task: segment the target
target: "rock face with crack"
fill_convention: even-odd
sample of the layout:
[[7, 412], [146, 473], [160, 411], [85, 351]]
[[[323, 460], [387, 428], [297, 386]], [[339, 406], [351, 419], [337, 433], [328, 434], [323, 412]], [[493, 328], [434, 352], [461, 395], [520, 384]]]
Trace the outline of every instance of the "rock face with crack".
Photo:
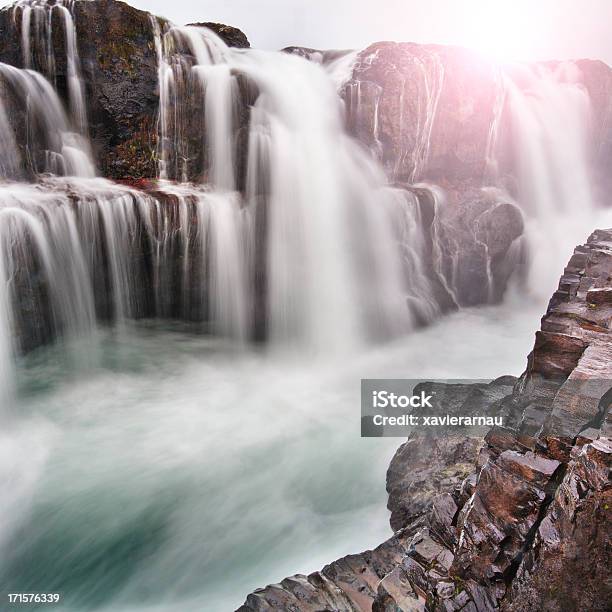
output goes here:
[[439, 439], [414, 434], [399, 448], [388, 469], [387, 484], [394, 536], [373, 551], [345, 557], [308, 576], [296, 576], [250, 594], [240, 611], [262, 610], [399, 612], [403, 611], [472, 612], [541, 610], [548, 611], [608, 610], [612, 592], [609, 574], [612, 494], [612, 433], [609, 408], [612, 401], [610, 364], [612, 309], [607, 295], [612, 287], [612, 230], [598, 230], [575, 251], [550, 302], [524, 374], [516, 381], [507, 376], [487, 385], [459, 385], [448, 407], [452, 411], [479, 401], [508, 416], [507, 427], [491, 429], [483, 439], [451, 436]]

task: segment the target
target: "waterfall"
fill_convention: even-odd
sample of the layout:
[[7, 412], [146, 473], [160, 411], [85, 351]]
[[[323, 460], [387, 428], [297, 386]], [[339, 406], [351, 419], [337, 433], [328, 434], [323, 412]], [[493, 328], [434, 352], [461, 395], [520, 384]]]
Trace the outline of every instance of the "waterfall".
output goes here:
[[[0, 377], [10, 378], [9, 366], [14, 352], [31, 348], [60, 336], [67, 342], [83, 339], [94, 341], [98, 320], [105, 319], [119, 324], [126, 318], [147, 315], [146, 304], [142, 292], [147, 285], [145, 267], [142, 260], [143, 242], [147, 237], [137, 214], [145, 195], [103, 180], [46, 178], [37, 185], [5, 183], [0, 186], [0, 252], [2, 259], [0, 270]], [[74, 365], [82, 366], [95, 356], [90, 342], [74, 356]], [[11, 388], [3, 379], [2, 390]], [[13, 335], [19, 340], [14, 346]]]
[[438, 55], [431, 53], [427, 62], [415, 57], [415, 63], [418, 68], [418, 72], [421, 78], [421, 82], [418, 89], [417, 108], [417, 121], [415, 139], [415, 144], [412, 151], [412, 173], [410, 179], [411, 184], [421, 178], [428, 165], [431, 142], [431, 137], [444, 80], [444, 67]]
[[516, 199], [525, 212], [527, 221], [525, 235], [529, 250], [529, 263], [527, 285], [530, 291], [547, 297], [554, 289], [559, 274], [555, 262], [569, 258], [575, 244], [581, 243], [598, 224], [597, 215], [601, 214], [593, 195], [589, 148], [593, 140], [589, 94], [581, 82], [581, 74], [577, 64], [566, 62], [555, 66], [541, 65], [532, 66], [520, 65], [507, 68], [504, 75], [505, 111], [510, 122], [517, 187]]
[[[482, 112], [481, 139], [494, 186], [484, 186], [477, 158], [475, 175], [456, 178], [450, 153], [447, 188], [420, 181], [447, 168], [442, 157], [449, 100], [447, 87], [454, 76], [443, 55], [428, 47], [409, 67], [415, 74], [389, 89], [371, 81], [349, 81], [357, 54], [315, 53], [310, 62], [296, 55], [229, 48], [210, 30], [151, 20], [158, 63], [159, 103], [156, 180], [130, 181], [130, 186], [95, 177], [87, 125], [86, 89], [82, 78], [73, 5], [68, 1], [21, 0], [15, 10], [24, 69], [0, 64], [0, 417], [4, 418], [0, 442], [0, 590], [65, 593], [64, 609], [233, 610], [254, 586], [297, 571], [308, 573], [328, 560], [381, 541], [376, 524], [385, 527], [383, 471], [394, 441], [358, 444], [359, 379], [402, 376], [460, 378], [518, 374], [540, 312], [521, 294], [521, 303], [463, 310], [410, 336], [406, 333], [464, 305], [497, 301], [507, 258], [517, 256], [519, 238], [510, 244], [508, 227], [522, 226], [515, 202], [525, 211], [532, 260], [530, 286], [550, 295], [549, 276], [557, 280], [565, 242], [580, 243], [595, 224], [589, 173], [590, 107], [573, 65], [501, 70], [491, 114]], [[467, 136], [465, 156], [483, 152]], [[478, 300], [467, 300], [465, 288], [478, 290]], [[138, 26], [138, 43], [152, 39]], [[508, 150], [515, 152], [507, 183]], [[388, 112], [399, 96], [400, 113]]]
[[68, 89], [70, 101], [71, 116], [78, 130], [82, 134], [87, 134], [87, 121], [86, 106], [83, 87], [76, 35], [76, 30], [70, 10], [60, 3], [55, 5], [62, 15], [64, 26], [66, 59], [67, 63], [67, 71]]
[[[65, 46], [66, 70], [66, 78], [70, 107], [70, 115], [76, 129], [82, 135], [88, 134], [87, 116], [83, 82], [81, 74], [81, 65], [77, 43], [77, 33], [71, 10], [72, 0], [19, 0], [13, 7], [15, 22], [21, 17], [21, 40], [24, 68], [33, 68], [44, 73], [54, 85], [57, 79], [54, 45], [53, 16], [54, 12], [58, 12], [63, 26], [63, 34]], [[32, 17], [34, 17], [34, 31], [32, 34]]]
[[248, 212], [240, 206], [238, 194], [212, 191], [206, 187], [167, 184], [160, 186], [160, 193], [176, 201], [177, 212], [168, 212], [168, 199], [164, 202], [141, 200], [140, 211], [153, 245], [153, 281], [156, 316], [178, 316], [188, 320], [207, 319], [208, 330], [212, 333], [239, 341], [246, 341], [250, 336], [252, 297], [248, 281], [250, 255], [245, 245], [251, 231]]
[[[440, 306], [432, 294], [432, 284], [425, 268], [425, 263], [427, 259], [427, 251], [424, 228], [420, 204], [417, 196], [412, 192], [396, 188], [388, 188], [388, 198], [389, 212], [392, 216], [396, 233], [396, 239], [402, 255], [402, 264], [400, 273], [404, 276], [405, 287], [411, 312], [418, 321], [425, 323], [429, 323], [439, 316], [441, 311]], [[438, 248], [438, 242], [434, 239], [432, 243], [434, 250]], [[388, 249], [395, 245], [387, 245]]]
[[[394, 337], [435, 318], [443, 309], [461, 304], [462, 240], [468, 240], [485, 263], [488, 300], [495, 300], [495, 269], [487, 227], [495, 207], [476, 210], [462, 238], [456, 236], [455, 222], [442, 190], [434, 185], [391, 186], [379, 162], [347, 133], [343, 106], [337, 97], [356, 61], [355, 53], [323, 55], [314, 62], [292, 54], [228, 48], [210, 29], [195, 27], [177, 27], [152, 19], [159, 74], [159, 182], [151, 194], [95, 179], [86, 132], [86, 115], [75, 28], [69, 3], [20, 2], [15, 16], [21, 19], [26, 70], [0, 64], [0, 124], [5, 152], [0, 155], [2, 177], [20, 180], [23, 165], [33, 174], [68, 175], [79, 179], [40, 178], [24, 198], [21, 188], [3, 190], [4, 244], [3, 321], [14, 321], [1, 332], [4, 355], [12, 350], [9, 329], [26, 327], [34, 346], [59, 335], [69, 338], [94, 336], [99, 320], [117, 323], [144, 317], [179, 318], [199, 323], [207, 332], [240, 341], [264, 337], [274, 346], [297, 346], [317, 351], [348, 351], [377, 339]], [[593, 207], [588, 171], [589, 102], [572, 65], [502, 72], [488, 137], [486, 160], [493, 161], [507, 119], [512, 117], [513, 143], [519, 152], [517, 200], [534, 220], [530, 230], [534, 275], [545, 264], [542, 224], [553, 228], [582, 202], [582, 214]], [[417, 112], [412, 145], [400, 154], [412, 160], [412, 180], [425, 173], [446, 70], [439, 57], [434, 52], [415, 60], [416, 98], [404, 101]], [[64, 110], [53, 86], [35, 67], [54, 78], [56, 59], [51, 42], [52, 12], [63, 25], [71, 118]], [[12, 297], [17, 289], [12, 272], [23, 259], [41, 283], [28, 289], [41, 325], [14, 318]], [[370, 87], [374, 141], [379, 138], [378, 107], [383, 92]], [[358, 81], [349, 100], [348, 113], [358, 112], [366, 97]], [[9, 128], [7, 118], [17, 108], [25, 112], [25, 133]], [[428, 192], [432, 204], [425, 220], [417, 191]], [[400, 135], [404, 134], [404, 107], [401, 103]], [[408, 96], [405, 82], [398, 95]]]
[[[7, 113], [13, 111], [17, 117], [23, 111], [25, 124], [23, 138], [28, 165], [36, 173], [47, 173], [87, 177], [95, 177], [95, 169], [89, 154], [89, 145], [85, 138], [72, 130], [69, 120], [55, 91], [49, 82], [39, 73], [32, 70], [22, 70], [0, 62], [0, 83], [4, 85], [0, 99], [0, 128]], [[6, 125], [7, 130], [1, 137], [7, 148], [6, 153], [0, 154], [0, 169], [4, 178], [17, 178], [20, 155], [12, 128]], [[9, 93], [14, 97], [17, 103], [6, 108]]]
[[[342, 110], [337, 97], [338, 82], [354, 56], [327, 67], [293, 55], [229, 49], [211, 30], [193, 27], [161, 27], [154, 21], [159, 63], [160, 93], [160, 177], [207, 182], [216, 197], [217, 221], [230, 219], [238, 201], [254, 221], [250, 231], [264, 223], [264, 232], [246, 239], [260, 260], [253, 265], [265, 268], [266, 328], [271, 341], [279, 344], [294, 343], [315, 348], [345, 347], [367, 341], [382, 333], [387, 335], [411, 328], [409, 296], [403, 277], [401, 255], [390, 214], [385, 205], [387, 181], [377, 163], [370, 159], [345, 132]], [[233, 310], [223, 296], [246, 301], [238, 310], [251, 311], [250, 301], [241, 291], [213, 281], [210, 305], [225, 304], [219, 311]], [[253, 96], [247, 123], [239, 124], [245, 89]], [[248, 129], [248, 151], [243, 162], [235, 134]], [[204, 155], [198, 156], [193, 147], [193, 134], [200, 132], [205, 140]], [[243, 196], [233, 195], [239, 174], [245, 175]], [[205, 111], [194, 115], [195, 99], [201, 99]], [[223, 234], [226, 240], [237, 233], [232, 230]]]
[[553, 69], [545, 66], [525, 67], [513, 79], [510, 75], [506, 81], [509, 100], [509, 110], [512, 116], [518, 163], [519, 197], [525, 208], [541, 218], [548, 219], [555, 215], [575, 211], [577, 201], [583, 212], [591, 211], [594, 206], [589, 169], [588, 145], [590, 140], [591, 120], [591, 110], [588, 92], [580, 82], [580, 71], [574, 64], [564, 63]]

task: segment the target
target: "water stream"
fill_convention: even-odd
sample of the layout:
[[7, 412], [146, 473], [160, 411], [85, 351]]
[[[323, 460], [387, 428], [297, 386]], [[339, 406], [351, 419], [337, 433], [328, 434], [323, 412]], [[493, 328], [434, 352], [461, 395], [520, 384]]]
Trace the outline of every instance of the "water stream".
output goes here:
[[[523, 153], [517, 200], [525, 212], [530, 259], [527, 287], [512, 286], [502, 304], [458, 311], [443, 318], [428, 268], [452, 297], [455, 279], [443, 270], [436, 217], [426, 238], [419, 200], [412, 190], [391, 185], [376, 158], [347, 133], [338, 91], [355, 61], [355, 54], [342, 55], [327, 64], [287, 54], [230, 49], [208, 29], [175, 27], [152, 20], [159, 65], [159, 181], [149, 193], [97, 178], [87, 135], [87, 111], [71, 3], [18, 2], [25, 70], [1, 64], [0, 117], [0, 488], [0, 592], [63, 592], [62, 611], [207, 611], [232, 610], [254, 589], [293, 573], [313, 571], [337, 557], [378, 544], [388, 535], [384, 473], [399, 440], [359, 439], [359, 379], [367, 377], [484, 378], [521, 373], [548, 298], [573, 247], [608, 221], [591, 195], [588, 158], [589, 100], [569, 66], [555, 71], [528, 70], [520, 88], [510, 75], [500, 79], [504, 88], [490, 133], [493, 142], [501, 113], [511, 113], [517, 148]], [[423, 68], [416, 148], [414, 180], [425, 170], [445, 72], [434, 60]], [[51, 34], [53, 10], [62, 16], [68, 72], [68, 97], [64, 105], [55, 87]], [[27, 136], [10, 127], [16, 101], [26, 109]], [[448, 205], [439, 187], [420, 185], [433, 193], [434, 208]], [[249, 144], [246, 155], [237, 135]]]

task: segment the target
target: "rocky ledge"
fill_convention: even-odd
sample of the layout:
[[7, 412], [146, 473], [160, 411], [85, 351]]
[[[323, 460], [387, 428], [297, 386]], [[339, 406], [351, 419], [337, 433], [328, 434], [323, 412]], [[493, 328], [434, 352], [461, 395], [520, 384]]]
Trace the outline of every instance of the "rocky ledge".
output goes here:
[[[76, 0], [71, 6], [76, 31], [77, 43], [88, 111], [89, 129], [95, 157], [103, 176], [114, 179], [153, 178], [157, 176], [157, 125], [159, 100], [156, 47], [151, 14], [116, 0]], [[53, 11], [50, 18], [51, 36], [48, 41], [42, 36], [36, 37], [39, 28], [32, 27], [29, 44], [32, 50], [33, 66], [55, 84], [61, 97], [68, 102], [67, 81], [69, 77], [65, 35], [59, 12]], [[24, 67], [22, 44], [22, 7], [16, 4], [0, 9], [0, 61], [20, 68]], [[243, 48], [250, 46], [247, 36], [237, 28], [217, 23], [202, 21], [191, 25], [204, 26], [216, 32], [229, 46]], [[53, 60], [51, 68], [47, 64], [49, 51]], [[165, 23], [164, 18], [156, 18], [161, 23]]]
[[487, 385], [457, 386], [451, 409], [478, 401], [508, 416], [505, 427], [490, 430], [484, 438], [448, 437], [435, 439], [413, 434], [397, 452], [386, 475], [393, 536], [374, 550], [341, 558], [309, 576], [296, 575], [250, 594], [239, 612], [272, 610], [305, 611], [382, 611], [489, 612], [608, 610], [611, 592], [609, 579], [612, 490], [610, 475], [612, 464], [612, 425], [609, 408], [612, 401], [612, 230], [599, 230], [575, 250], [544, 317], [524, 374], [517, 380], [505, 376]]
[[[512, 66], [495, 64], [476, 52], [460, 47], [391, 42], [377, 42], [358, 53], [350, 78], [343, 88], [342, 95], [346, 102], [350, 130], [369, 148], [376, 151], [389, 176], [399, 181], [430, 182], [463, 190], [465, 183], [490, 184], [492, 177], [501, 182], [513, 196], [519, 161], [513, 143], [515, 136], [511, 115], [505, 111], [506, 86], [504, 74], [510, 77], [520, 90], [527, 92], [532, 85], [529, 75], [532, 71], [568, 71], [564, 78], [579, 84], [589, 95], [593, 125], [593, 136], [588, 144], [595, 174], [593, 178], [604, 197], [612, 185], [608, 169], [612, 160], [612, 105], [609, 100], [612, 89], [612, 69], [603, 62], [585, 59], [566, 64], [554, 61]], [[495, 161], [492, 168], [493, 145]], [[310, 57], [307, 50], [301, 54]]]

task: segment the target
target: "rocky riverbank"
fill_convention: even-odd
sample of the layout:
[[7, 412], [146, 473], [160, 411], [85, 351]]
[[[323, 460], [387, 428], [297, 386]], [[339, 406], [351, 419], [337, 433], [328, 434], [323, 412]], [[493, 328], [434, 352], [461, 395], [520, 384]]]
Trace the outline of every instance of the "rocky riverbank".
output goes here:
[[612, 445], [612, 421], [609, 408], [612, 401], [612, 230], [598, 230], [574, 252], [545, 314], [524, 374], [517, 380], [507, 377], [476, 387], [459, 386], [454, 400], [455, 408], [465, 402], [483, 401], [517, 417], [506, 428], [490, 430], [484, 439], [455, 437], [433, 439], [414, 434], [398, 450], [386, 474], [393, 536], [374, 550], [341, 558], [309, 576], [297, 575], [250, 594], [239, 612], [271, 610], [320, 611], [402, 611], [471, 612], [539, 610], [543, 611], [608, 610], [610, 598], [609, 570]]

